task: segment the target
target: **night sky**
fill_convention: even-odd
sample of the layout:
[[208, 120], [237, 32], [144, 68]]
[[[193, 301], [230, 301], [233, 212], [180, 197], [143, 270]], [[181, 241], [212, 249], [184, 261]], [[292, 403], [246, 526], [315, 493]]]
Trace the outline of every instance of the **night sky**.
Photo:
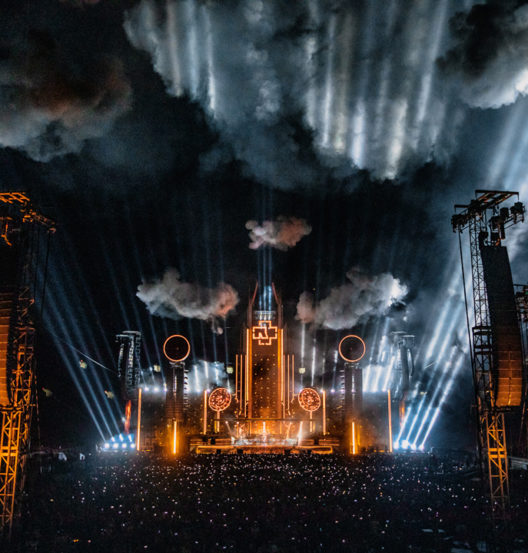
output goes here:
[[[470, 408], [472, 394], [457, 237], [449, 225], [454, 203], [468, 203], [477, 188], [514, 190], [527, 200], [528, 4], [502, 1], [479, 4], [452, 0], [396, 1], [123, 1], [41, 0], [37, 2], [3, 2], [0, 25], [0, 191], [26, 190], [39, 209], [58, 223], [51, 243], [43, 319], [38, 318], [38, 384], [42, 443], [56, 444], [94, 443], [118, 431], [122, 410], [117, 391], [115, 334], [128, 329], [143, 332], [143, 366], [160, 363], [160, 346], [170, 333], [183, 333], [192, 340], [192, 362], [234, 363], [248, 297], [258, 279], [262, 287], [273, 282], [283, 297], [292, 350], [300, 364], [302, 328], [305, 336], [304, 363], [314, 385], [330, 383], [336, 342], [345, 334], [356, 331], [367, 339], [371, 381], [388, 369], [382, 337], [399, 330], [416, 335], [415, 411], [421, 410], [415, 444], [465, 446], [472, 443]], [[527, 282], [526, 225], [518, 225], [508, 242], [515, 283]]]

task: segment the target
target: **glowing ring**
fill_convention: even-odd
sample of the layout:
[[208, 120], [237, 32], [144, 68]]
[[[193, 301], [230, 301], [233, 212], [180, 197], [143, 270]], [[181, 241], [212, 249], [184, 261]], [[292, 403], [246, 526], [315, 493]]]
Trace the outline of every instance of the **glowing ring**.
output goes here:
[[228, 389], [223, 387], [220, 387], [213, 390], [209, 396], [208, 403], [210, 408], [214, 411], [219, 412], [223, 411], [228, 408], [231, 403], [232, 398], [231, 394]]
[[[353, 363], [357, 362], [362, 359], [366, 352], [366, 345], [363, 339], [360, 337], [356, 335], [346, 335], [340, 342], [338, 348], [339, 354], [344, 361], [348, 362]], [[355, 359], [348, 359], [342, 352], [341, 347], [344, 341], [350, 338], [354, 338], [360, 341], [363, 347], [363, 351], [361, 355]]]
[[321, 399], [318, 393], [315, 389], [311, 388], [305, 388], [300, 391], [298, 396], [298, 400], [300, 405], [305, 411], [312, 412], [316, 411], [320, 408], [321, 404]]
[[[165, 341], [163, 345], [163, 352], [165, 356], [169, 361], [174, 362], [180, 362], [185, 360], [189, 356], [191, 348], [190, 344], [187, 338], [181, 335], [170, 335]], [[169, 356], [166, 350], [167, 343], [171, 340], [175, 338], [179, 338], [184, 340], [187, 346], [187, 350], [185, 354], [181, 357], [176, 359]]]

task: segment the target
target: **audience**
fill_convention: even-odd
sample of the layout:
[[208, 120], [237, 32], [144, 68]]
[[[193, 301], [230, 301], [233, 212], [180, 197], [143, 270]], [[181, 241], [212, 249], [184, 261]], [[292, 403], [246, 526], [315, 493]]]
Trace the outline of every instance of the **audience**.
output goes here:
[[[464, 465], [422, 454], [341, 456], [295, 455], [218, 455], [190, 456], [180, 460], [167, 460], [142, 456], [103, 453], [82, 459], [77, 457], [48, 470], [35, 470], [27, 486], [20, 521], [15, 530], [12, 549], [17, 552], [71, 552], [124, 553], [156, 551], [182, 553], [242, 552], [271, 553], [347, 552], [484, 551], [488, 535], [487, 502], [483, 496], [477, 472]], [[527, 480], [524, 472], [515, 475], [515, 494], [512, 500], [510, 537], [513, 551], [527, 551], [524, 538], [528, 507]]]

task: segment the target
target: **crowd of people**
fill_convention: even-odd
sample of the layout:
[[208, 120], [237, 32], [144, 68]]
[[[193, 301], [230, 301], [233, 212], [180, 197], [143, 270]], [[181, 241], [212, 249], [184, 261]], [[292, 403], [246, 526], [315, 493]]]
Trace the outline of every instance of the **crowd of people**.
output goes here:
[[[21, 518], [12, 543], [13, 551], [126, 553], [159, 551], [181, 553], [245, 552], [266, 553], [435, 551], [439, 552], [484, 551], [489, 525], [478, 473], [464, 465], [422, 454], [340, 456], [335, 455], [204, 455], [169, 461], [145, 456], [100, 454], [48, 471], [38, 471], [28, 484]], [[513, 551], [528, 551], [528, 541], [523, 541], [528, 510], [528, 483], [525, 472], [516, 473], [509, 534]]]

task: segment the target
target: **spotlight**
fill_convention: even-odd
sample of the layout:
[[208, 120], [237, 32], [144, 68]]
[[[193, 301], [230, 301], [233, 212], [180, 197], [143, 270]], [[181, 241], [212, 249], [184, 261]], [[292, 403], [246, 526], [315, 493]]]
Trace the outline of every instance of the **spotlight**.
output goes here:
[[234, 370], [232, 366], [227, 366], [226, 369], [227, 374], [233, 374]]
[[125, 443], [124, 444], [123, 442], [122, 447], [124, 450], [127, 446], [127, 444]]
[[144, 389], [147, 393], [149, 391], [149, 387], [147, 386], [145, 386]]
[[135, 441], [134, 443], [133, 441], [130, 445], [131, 450], [132, 449], [135, 449], [136, 447]]
[[119, 445], [120, 444], [114, 443], [113, 445], [113, 449], [118, 449]]
[[154, 388], [154, 392], [156, 393], [160, 392], [160, 388], [157, 386], [155, 387]]
[[510, 209], [512, 217], [514, 218], [514, 222], [516, 223], [518, 218], [524, 219], [524, 214], [525, 210], [524, 205], [520, 202], [516, 202]]
[[304, 367], [300, 367], [298, 370], [299, 374], [305, 374], [306, 370]]
[[106, 442], [104, 445], [104, 449], [109, 449], [110, 447], [110, 443]]
[[401, 447], [404, 449], [408, 449], [410, 444], [409, 444], [408, 440], [403, 440], [401, 443]]
[[424, 450], [424, 445], [423, 443], [419, 446], [419, 450], [423, 452]]
[[415, 443], [413, 443], [412, 445], [411, 443], [411, 447], [410, 445], [412, 451], [416, 451], [417, 447]]
[[399, 442], [397, 440], [393, 442], [393, 448], [394, 450], [398, 450], [400, 446]]

